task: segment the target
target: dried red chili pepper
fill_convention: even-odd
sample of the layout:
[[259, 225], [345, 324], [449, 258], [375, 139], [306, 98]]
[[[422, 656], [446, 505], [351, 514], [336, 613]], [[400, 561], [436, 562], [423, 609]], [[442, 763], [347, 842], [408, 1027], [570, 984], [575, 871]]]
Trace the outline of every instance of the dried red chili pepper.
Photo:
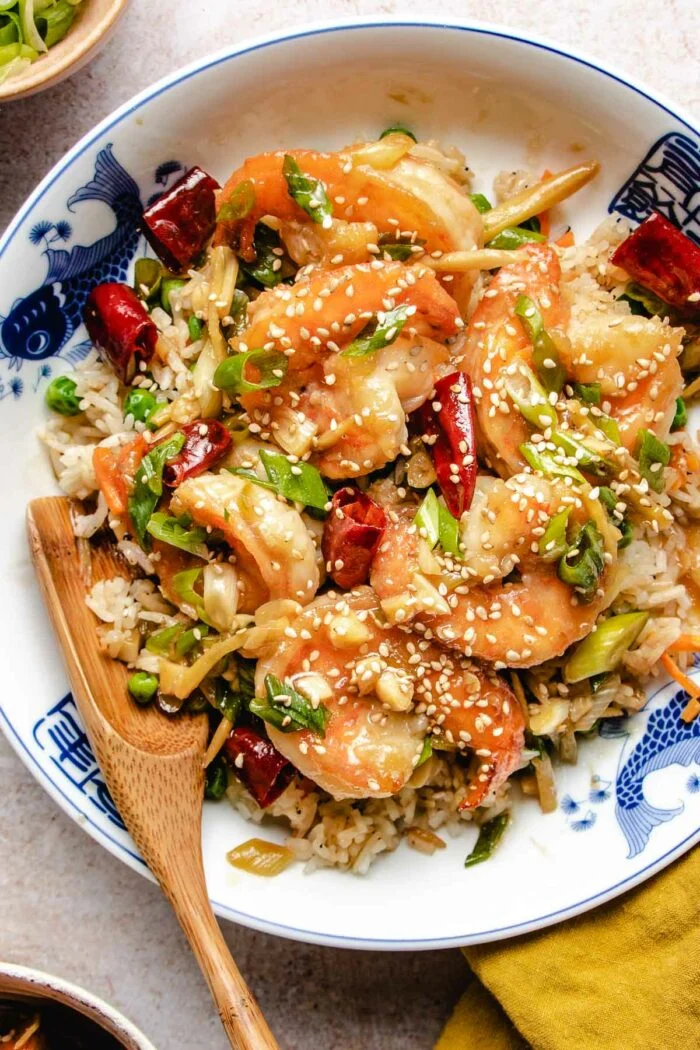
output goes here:
[[455, 372], [438, 380], [435, 386], [435, 396], [418, 411], [418, 418], [422, 435], [427, 439], [438, 483], [448, 508], [457, 520], [470, 507], [473, 496], [477, 473], [475, 421], [471, 381], [465, 373]]
[[277, 799], [289, 784], [295, 772], [294, 767], [268, 740], [249, 727], [239, 726], [232, 730], [224, 746], [226, 756], [232, 765], [237, 776], [260, 806], [264, 809]]
[[126, 383], [131, 381], [140, 363], [150, 361], [156, 346], [158, 331], [135, 292], [129, 286], [118, 283], [105, 283], [95, 287], [89, 295], [84, 312], [84, 320], [91, 340], [109, 360], [118, 376]]
[[675, 226], [658, 213], [653, 213], [628, 237], [620, 244], [611, 257], [612, 262], [626, 271], [637, 281], [665, 302], [681, 310], [700, 311], [700, 300], [692, 301], [691, 296], [700, 296], [700, 248]]
[[384, 510], [365, 493], [351, 485], [335, 492], [330, 512], [324, 524], [322, 540], [322, 550], [329, 574], [341, 588], [350, 589], [367, 581], [371, 562], [379, 546], [387, 521]]
[[180, 452], [171, 460], [165, 464], [163, 471], [163, 483], [170, 487], [176, 487], [189, 478], [194, 477], [208, 469], [227, 453], [232, 443], [231, 433], [220, 421], [209, 419], [201, 419], [180, 427], [181, 432], [185, 434], [185, 441]]
[[215, 192], [220, 186], [213, 178], [196, 165], [145, 209], [142, 216], [142, 228], [145, 236], [160, 259], [169, 270], [177, 272], [187, 269], [195, 260], [213, 232], [216, 222], [216, 207]]

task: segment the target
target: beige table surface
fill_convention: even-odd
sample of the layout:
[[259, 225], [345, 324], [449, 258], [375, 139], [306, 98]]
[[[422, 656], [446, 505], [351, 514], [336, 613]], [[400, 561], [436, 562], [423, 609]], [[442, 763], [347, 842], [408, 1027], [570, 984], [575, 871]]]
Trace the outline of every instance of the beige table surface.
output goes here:
[[[696, 0], [504, 0], [496, 7], [472, 0], [404, 0], [299, 0], [294, 6], [253, 0], [133, 0], [115, 38], [98, 59], [68, 82], [35, 98], [0, 107], [0, 231], [39, 179], [81, 135], [136, 91], [179, 65], [222, 46], [283, 27], [298, 27], [305, 21], [337, 16], [400, 14], [498, 20], [511, 28], [536, 32], [610, 62], [700, 115], [699, 39], [700, 7]], [[78, 982], [114, 1003], [144, 1029], [160, 1050], [224, 1050], [226, 1044], [185, 943], [159, 891], [100, 848], [45, 795], [0, 736], [0, 957], [42, 968]], [[432, 1044], [461, 988], [464, 964], [456, 951], [413, 954], [353, 953], [300, 945], [224, 924], [227, 938], [285, 1050], [421, 1050]]]

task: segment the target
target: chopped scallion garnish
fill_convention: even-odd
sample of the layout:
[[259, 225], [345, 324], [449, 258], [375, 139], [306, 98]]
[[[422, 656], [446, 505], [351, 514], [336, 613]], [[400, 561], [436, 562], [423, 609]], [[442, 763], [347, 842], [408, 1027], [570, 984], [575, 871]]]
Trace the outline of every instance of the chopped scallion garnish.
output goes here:
[[319, 471], [313, 466], [307, 463], [290, 463], [286, 456], [262, 449], [259, 454], [269, 480], [277, 492], [292, 502], [297, 502], [320, 511], [325, 510], [330, 498], [330, 493]]
[[650, 616], [647, 611], [641, 611], [612, 616], [597, 625], [596, 629], [578, 644], [564, 666], [564, 678], [566, 682], [573, 683], [615, 670], [624, 655], [633, 645]]
[[128, 510], [138, 539], [142, 546], [148, 543], [147, 525], [162, 495], [163, 488], [162, 477], [164, 465], [179, 453], [185, 441], [185, 434], [178, 432], [151, 450], [142, 460], [135, 477], [133, 490], [128, 500]]
[[[216, 369], [213, 380], [215, 386], [224, 391], [230, 396], [235, 397], [245, 393], [258, 391], [279, 386], [287, 373], [289, 361], [284, 353], [262, 349], [255, 349], [242, 353], [236, 353], [220, 363]], [[249, 368], [258, 374], [259, 379], [246, 378]]]
[[663, 492], [664, 484], [664, 468], [670, 463], [671, 453], [669, 446], [659, 440], [650, 430], [642, 428], [639, 432], [637, 447], [637, 455], [640, 475], [646, 479], [651, 489], [657, 493]]
[[284, 158], [282, 171], [286, 181], [289, 193], [296, 202], [311, 218], [314, 222], [326, 228], [331, 227], [332, 215], [332, 207], [323, 184], [320, 180], [302, 172], [297, 161], [287, 153]]
[[567, 538], [567, 527], [572, 507], [568, 507], [553, 516], [548, 523], [544, 532], [539, 541], [538, 548], [540, 556], [547, 562], [558, 561], [569, 549]]
[[341, 357], [365, 357], [391, 344], [399, 335], [414, 309], [404, 303], [392, 309], [382, 314], [375, 323], [370, 323], [369, 334], [360, 336], [352, 342], [342, 352]]
[[493, 854], [501, 839], [510, 820], [509, 812], [504, 812], [483, 824], [480, 828], [477, 842], [465, 861], [465, 867], [470, 867], [489, 859]]
[[521, 294], [516, 301], [515, 314], [520, 318], [533, 345], [533, 362], [538, 376], [547, 393], [561, 391], [566, 379], [566, 372], [560, 360], [557, 349], [551, 337], [545, 328], [542, 314], [532, 299]]
[[250, 180], [243, 180], [234, 189], [226, 201], [221, 207], [217, 215], [217, 222], [235, 222], [248, 216], [255, 205], [255, 192], [253, 184]]
[[209, 558], [206, 543], [208, 534], [206, 529], [200, 526], [184, 524], [182, 520], [157, 511], [152, 515], [147, 525], [147, 532], [155, 539], [205, 559]]
[[249, 704], [249, 711], [283, 732], [295, 732], [308, 729], [323, 738], [331, 712], [321, 703], [315, 708], [310, 701], [294, 689], [289, 683], [283, 682], [271, 673], [265, 677], [266, 699], [252, 699]]

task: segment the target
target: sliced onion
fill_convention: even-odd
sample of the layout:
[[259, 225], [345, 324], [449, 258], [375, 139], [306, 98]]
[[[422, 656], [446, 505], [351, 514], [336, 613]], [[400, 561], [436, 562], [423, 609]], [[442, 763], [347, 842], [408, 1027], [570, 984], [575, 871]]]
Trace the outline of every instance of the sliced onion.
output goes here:
[[276, 443], [286, 452], [301, 458], [309, 452], [313, 445], [313, 441], [318, 429], [315, 423], [307, 418], [301, 418], [299, 414], [290, 408], [283, 408], [279, 413], [276, 420], [275, 437]]
[[354, 165], [365, 164], [377, 169], [384, 170], [392, 168], [412, 149], [415, 144], [413, 139], [402, 133], [393, 133], [377, 141], [360, 145], [349, 150]]
[[251, 874], [267, 877], [274, 877], [286, 869], [294, 859], [294, 855], [287, 847], [255, 838], [244, 842], [227, 853], [227, 859], [231, 865]]
[[[165, 658], [160, 659], [160, 684], [162, 693], [177, 697], [184, 700], [225, 656], [239, 649], [246, 640], [248, 631], [239, 629], [235, 634], [222, 638], [211, 647], [189, 667], [175, 663]], [[241, 617], [240, 627], [245, 627], [249, 617]]]
[[230, 630], [238, 608], [239, 593], [238, 586], [238, 574], [233, 565], [219, 562], [206, 565], [203, 571], [203, 593], [204, 609], [208, 619], [215, 628], [223, 633]]
[[239, 269], [238, 259], [230, 247], [221, 244], [212, 250], [210, 263], [211, 271], [210, 290], [216, 297], [214, 305], [220, 319], [230, 315]]

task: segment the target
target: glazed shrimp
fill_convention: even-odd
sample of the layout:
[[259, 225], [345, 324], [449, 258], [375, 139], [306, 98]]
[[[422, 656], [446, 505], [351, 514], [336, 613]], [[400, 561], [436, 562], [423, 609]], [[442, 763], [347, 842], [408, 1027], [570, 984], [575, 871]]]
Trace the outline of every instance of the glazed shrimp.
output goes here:
[[[354, 224], [370, 224], [369, 232], [408, 237], [423, 245], [426, 252], [474, 249], [483, 243], [483, 226], [481, 217], [466, 193], [449, 175], [424, 159], [409, 156], [414, 143], [406, 136], [396, 135], [393, 143], [351, 147], [338, 153], [323, 153], [311, 150], [293, 150], [289, 152], [304, 173], [323, 182], [336, 219]], [[242, 255], [249, 253], [254, 226], [262, 217], [271, 216], [286, 222], [309, 224], [309, 218], [291, 196], [282, 170], [285, 152], [273, 152], [250, 158], [229, 178], [221, 193], [219, 204], [224, 205], [243, 183], [251, 183], [255, 196], [253, 207], [245, 219], [236, 223], [219, 223], [215, 243], [230, 243], [237, 240]], [[371, 163], [372, 146], [383, 151], [384, 162], [395, 160], [381, 169]]]
[[[255, 432], [277, 441], [287, 452], [307, 456], [329, 477], [349, 477], [368, 473], [395, 458], [406, 439], [406, 413], [414, 410], [429, 396], [440, 368], [450, 360], [446, 342], [458, 333], [461, 323], [456, 305], [430, 271], [420, 266], [406, 267], [399, 263], [374, 262], [327, 272], [316, 271], [298, 281], [292, 288], [263, 293], [251, 308], [251, 324], [237, 342], [237, 350], [260, 346], [280, 350], [289, 357], [288, 372], [282, 384], [274, 389], [246, 394], [241, 399]], [[371, 320], [404, 303], [412, 312], [399, 336], [385, 348], [361, 358], [344, 357], [341, 349], [357, 338]]]
[[491, 281], [468, 325], [462, 367], [472, 379], [481, 447], [485, 450], [487, 462], [505, 478], [517, 472], [526, 464], [518, 447], [529, 439], [531, 429], [515, 407], [505, 391], [507, 379], [517, 372], [519, 361], [532, 370], [532, 343], [514, 310], [519, 296], [524, 294], [539, 306], [547, 330], [563, 329], [568, 321], [568, 307], [562, 300], [559, 287], [561, 271], [556, 252], [546, 244], [531, 244], [522, 248], [514, 262], [501, 268]]
[[271, 741], [299, 770], [336, 798], [384, 797], [394, 794], [407, 784], [417, 764], [428, 732], [446, 748], [473, 753], [475, 767], [461, 808], [474, 808], [499, 787], [519, 765], [523, 742], [524, 719], [520, 706], [508, 686], [499, 677], [412, 634], [408, 629], [383, 623], [376, 595], [367, 587], [341, 597], [331, 594], [317, 599], [301, 613], [273, 656], [259, 662], [256, 674], [257, 693], [264, 696], [266, 675], [273, 674], [331, 712], [323, 740], [310, 731], [284, 733], [268, 725]]
[[[534, 666], [562, 654], [567, 647], [590, 632], [598, 615], [614, 597], [614, 571], [619, 533], [609, 522], [600, 502], [585, 493], [535, 475], [522, 474], [505, 481], [489, 477], [480, 477], [472, 507], [461, 519], [463, 559], [441, 558], [430, 552], [412, 520], [413, 510], [395, 513], [372, 565], [370, 582], [381, 599], [384, 612], [394, 622], [418, 621], [416, 629], [465, 654], [493, 663], [497, 668]], [[604, 562], [592, 600], [585, 601], [557, 575], [557, 563], [548, 561], [539, 552], [539, 542], [551, 518], [568, 509], [571, 525], [594, 524], [603, 542]], [[507, 580], [516, 569], [517, 579]]]
[[197, 524], [219, 530], [235, 553], [237, 570], [244, 579], [242, 594], [248, 600], [239, 612], [254, 611], [263, 601], [289, 597], [305, 605], [312, 600], [319, 585], [316, 549], [300, 515], [295, 509], [280, 502], [272, 492], [254, 483], [227, 473], [205, 473], [183, 482], [177, 489], [171, 501], [171, 510], [176, 515], [188, 513]]

